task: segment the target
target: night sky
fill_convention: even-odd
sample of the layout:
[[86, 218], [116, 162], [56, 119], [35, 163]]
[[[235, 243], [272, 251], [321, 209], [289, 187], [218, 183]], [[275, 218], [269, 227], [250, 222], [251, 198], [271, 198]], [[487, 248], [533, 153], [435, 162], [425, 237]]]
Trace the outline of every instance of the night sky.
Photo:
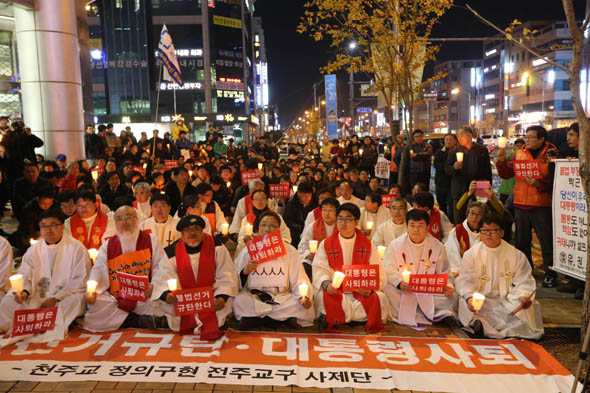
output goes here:
[[[255, 0], [255, 15], [262, 17], [265, 33], [269, 66], [270, 100], [272, 104], [279, 104], [279, 122], [285, 130], [294, 118], [303, 110], [312, 106], [313, 98], [312, 84], [324, 78], [318, 69], [329, 61], [329, 41], [314, 42], [309, 36], [297, 34], [296, 28], [304, 11], [304, 0]], [[466, 2], [481, 15], [492, 21], [502, 28], [507, 27], [514, 18], [521, 21], [534, 20], [565, 19], [561, 0], [473, 0]], [[492, 35], [493, 30], [480, 22], [467, 10], [460, 7], [467, 3], [463, 0], [455, 0], [455, 6], [443, 16], [433, 32], [433, 37], [480, 37]], [[476, 42], [462, 42], [442, 44], [438, 57], [439, 61], [467, 58], [480, 58], [482, 53], [481, 44]], [[583, 19], [586, 0], [574, 0], [578, 19]], [[433, 69], [431, 64], [425, 71], [426, 76]], [[339, 80], [348, 77], [343, 74], [338, 76]]]

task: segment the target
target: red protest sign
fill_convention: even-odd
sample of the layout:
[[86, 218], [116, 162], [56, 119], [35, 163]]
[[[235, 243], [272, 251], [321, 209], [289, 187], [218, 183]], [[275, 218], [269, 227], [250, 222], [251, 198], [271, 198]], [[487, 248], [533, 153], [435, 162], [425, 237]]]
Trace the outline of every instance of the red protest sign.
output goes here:
[[476, 185], [475, 196], [484, 197], [488, 197], [487, 191], [490, 187], [490, 182], [488, 181], [476, 181]]
[[342, 267], [343, 272], [346, 276], [342, 284], [343, 291], [372, 290], [379, 290], [379, 265], [368, 264], [370, 265], [347, 265]]
[[31, 334], [54, 329], [55, 321], [58, 308], [57, 306], [51, 308], [36, 309], [22, 310], [16, 310], [14, 314], [12, 332], [12, 337]]
[[251, 260], [254, 260], [260, 263], [278, 258], [286, 254], [286, 248], [281, 238], [280, 229], [265, 235], [256, 237], [246, 243]]
[[382, 196], [381, 194], [382, 201], [382, 205], [388, 207], [389, 209], [389, 204], [391, 200], [395, 198], [395, 195], [391, 194], [383, 194]]
[[270, 197], [273, 198], [289, 198], [290, 194], [290, 187], [289, 183], [282, 183], [280, 184], [271, 184], [269, 185]]
[[179, 166], [178, 160], [164, 160], [164, 164], [166, 168], [166, 170], [171, 170], [174, 168]]
[[410, 277], [410, 291], [416, 293], [439, 294], [443, 294], [448, 281], [448, 274], [411, 274]]
[[514, 160], [513, 168], [515, 174], [515, 178], [518, 179], [524, 180], [527, 176], [531, 177], [535, 179], [541, 179], [543, 178], [538, 160]]
[[242, 186], [243, 185], [248, 185], [249, 181], [260, 178], [259, 174], [257, 170], [248, 170], [250, 171], [245, 171], [241, 173]]
[[117, 280], [119, 283], [119, 296], [125, 299], [135, 301], [147, 301], [144, 291], [149, 287], [149, 280], [147, 276], [139, 276], [125, 273], [121, 272], [117, 272]]
[[145, 168], [144, 168], [141, 166], [133, 166], [133, 170], [138, 172], [142, 174], [142, 176], [145, 176], [145, 172], [146, 172]]
[[200, 312], [213, 310], [213, 292], [212, 287], [202, 287], [198, 288], [176, 290], [172, 292], [176, 297], [179, 302], [174, 305], [176, 316], [191, 315]]

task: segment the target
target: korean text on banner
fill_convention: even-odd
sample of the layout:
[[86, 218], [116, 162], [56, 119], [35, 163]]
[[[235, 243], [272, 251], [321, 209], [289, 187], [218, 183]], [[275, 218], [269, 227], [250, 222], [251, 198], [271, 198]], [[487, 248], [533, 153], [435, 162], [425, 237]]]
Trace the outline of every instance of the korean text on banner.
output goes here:
[[117, 279], [119, 283], [119, 295], [124, 299], [135, 301], [140, 301], [144, 302], [148, 300], [147, 299], [144, 292], [149, 286], [149, 280], [147, 276], [141, 276], [133, 275], [121, 272], [117, 272]]
[[331, 140], [338, 137], [338, 120], [337, 97], [337, 90], [336, 75], [326, 75], [325, 78], [326, 111], [327, 131], [328, 136]]
[[376, 165], [375, 166], [375, 176], [381, 179], [388, 179], [390, 174], [390, 170], [391, 162], [385, 158], [383, 157], [379, 157], [379, 158]]
[[587, 262], [586, 258], [587, 246], [586, 240], [588, 231], [586, 195], [583, 188], [579, 172], [579, 160], [554, 160], [555, 166], [555, 174], [553, 187], [552, 210], [553, 234], [553, 270], [585, 281]]
[[343, 272], [346, 276], [342, 285], [343, 291], [372, 290], [379, 290], [379, 265], [368, 264], [370, 265], [347, 265], [342, 267]]
[[174, 307], [176, 316], [191, 315], [200, 312], [213, 310], [213, 294], [212, 287], [199, 287], [201, 288], [184, 289], [173, 291], [173, 293], [176, 297], [178, 301]]
[[448, 281], [448, 274], [411, 274], [410, 277], [410, 291], [415, 293], [438, 294], [443, 294]]
[[260, 178], [259, 172], [256, 170], [248, 170], [250, 171], [245, 171], [241, 173], [242, 186], [243, 185], [248, 185], [249, 181]]
[[280, 184], [271, 184], [269, 185], [270, 197], [273, 198], [289, 198], [290, 194], [290, 187], [289, 183], [282, 183]]
[[276, 230], [276, 231], [260, 236], [255, 237], [246, 243], [251, 260], [255, 260], [260, 263], [276, 259], [282, 256], [286, 255], [286, 248], [281, 237], [280, 230]]
[[108, 261], [108, 266], [110, 282], [110, 287], [109, 292], [116, 295], [119, 290], [119, 283], [117, 279], [117, 273], [120, 272], [138, 276], [149, 276], [151, 269], [151, 253], [149, 249], [143, 249], [143, 250], [127, 253], [121, 255]]
[[12, 337], [31, 334], [51, 330], [54, 328], [58, 307], [56, 306], [52, 308], [21, 310], [15, 310], [12, 331]]
[[165, 163], [166, 170], [171, 170], [179, 166], [178, 160], [164, 160], [164, 165]]
[[381, 194], [382, 201], [382, 205], [388, 207], [391, 200], [394, 199], [395, 196], [392, 194], [383, 194], [382, 196]]
[[516, 179], [526, 179], [527, 176], [536, 179], [542, 179], [543, 177], [540, 168], [539, 162], [536, 160], [514, 160], [513, 167]]

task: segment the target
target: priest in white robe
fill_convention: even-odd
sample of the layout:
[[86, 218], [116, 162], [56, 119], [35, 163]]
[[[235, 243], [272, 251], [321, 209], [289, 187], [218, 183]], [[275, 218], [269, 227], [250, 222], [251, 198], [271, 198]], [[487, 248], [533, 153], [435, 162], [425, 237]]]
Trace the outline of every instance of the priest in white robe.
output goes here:
[[348, 203], [352, 203], [357, 206], [359, 210], [365, 206], [365, 201], [358, 198], [353, 195], [353, 189], [351, 185], [348, 181], [343, 181], [339, 187], [341, 196], [337, 198], [340, 204]]
[[390, 219], [390, 215], [387, 207], [383, 206], [381, 202], [381, 194], [371, 193], [365, 197], [365, 207], [361, 208], [361, 216], [359, 222], [359, 228], [370, 240], [378, 227]]
[[94, 265], [88, 278], [97, 282], [96, 292], [86, 294], [86, 301], [88, 308], [85, 315], [83, 327], [88, 330], [95, 332], [100, 332], [116, 330], [120, 328], [141, 328], [154, 329], [168, 327], [161, 313], [150, 304], [149, 300], [152, 290], [151, 284], [144, 293], [148, 301], [133, 302], [121, 298], [118, 293], [118, 285], [116, 278], [116, 271], [111, 276], [110, 271], [114, 269], [116, 261], [125, 254], [139, 258], [146, 253], [140, 255], [140, 251], [149, 249], [148, 260], [137, 261], [142, 263], [124, 272], [136, 275], [152, 276], [158, 265], [165, 262], [166, 256], [156, 236], [139, 230], [137, 212], [134, 208], [127, 206], [121, 206], [115, 213], [115, 220], [117, 228], [117, 234], [105, 242], [100, 248]]
[[[337, 325], [353, 321], [358, 322], [367, 321], [366, 330], [372, 333], [383, 331], [383, 323], [389, 318], [389, 305], [383, 290], [387, 281], [386, 271], [376, 248], [357, 227], [360, 216], [360, 209], [352, 203], [345, 203], [338, 208], [336, 223], [337, 230], [320, 244], [313, 261], [313, 282], [315, 293], [314, 299], [320, 328], [327, 328], [331, 330]], [[342, 287], [336, 288], [332, 285], [335, 271], [340, 271], [344, 265], [359, 265], [370, 264], [379, 266], [379, 278], [378, 289], [374, 291], [362, 290], [351, 292], [343, 292]]]
[[[288, 243], [284, 243], [287, 254], [266, 262], [258, 263], [251, 259], [247, 248], [243, 249], [236, 259], [236, 271], [238, 276], [240, 293], [236, 297], [233, 304], [234, 315], [240, 323], [240, 329], [247, 330], [260, 326], [271, 327], [278, 327], [280, 323], [286, 323], [289, 327], [294, 328], [313, 325], [315, 314], [312, 301], [311, 288], [311, 283], [305, 272], [302, 262], [296, 249]], [[278, 230], [280, 226], [280, 218], [275, 212], [266, 211], [256, 219], [254, 230], [261, 236]], [[301, 286], [308, 289], [303, 297], [300, 291]], [[273, 275], [267, 275], [267, 270], [272, 271]]]
[[145, 217], [148, 218], [152, 216], [150, 199], [151, 195], [151, 186], [146, 182], [141, 182], [134, 185], [135, 200], [133, 203], [133, 207], [140, 213]]
[[116, 228], [114, 220], [98, 208], [98, 203], [95, 192], [89, 191], [81, 191], [75, 196], [76, 213], [65, 221], [65, 233], [73, 237], [82, 242], [87, 249], [99, 249], [105, 240], [112, 236], [116, 233]]
[[398, 197], [390, 201], [389, 211], [390, 215], [390, 219], [378, 226], [371, 239], [376, 246], [383, 246], [387, 247], [391, 242], [407, 232], [405, 217], [408, 210], [406, 200]]
[[485, 205], [477, 201], [472, 201], [469, 205], [467, 211], [467, 218], [461, 223], [456, 226], [450, 233], [445, 243], [445, 247], [451, 266], [451, 272], [455, 277], [459, 273], [461, 266], [461, 261], [463, 256], [468, 249], [479, 242], [479, 223], [485, 212]]
[[179, 219], [170, 216], [171, 208], [170, 200], [168, 196], [163, 194], [156, 194], [150, 200], [152, 216], [138, 225], [140, 229], [156, 236], [162, 248], [164, 248], [170, 245], [180, 238], [180, 234], [176, 229]]
[[[456, 279], [456, 287], [460, 297], [459, 308], [459, 319], [464, 326], [472, 329], [477, 337], [503, 338], [514, 337], [529, 339], [540, 339], [544, 332], [541, 312], [539, 303], [535, 301], [536, 283], [529, 262], [523, 253], [503, 240], [503, 222], [499, 217], [489, 216], [481, 219], [480, 242], [470, 248], [464, 255], [459, 276]], [[476, 291], [486, 296], [480, 311], [475, 312], [473, 305], [473, 295]]]
[[25, 339], [30, 342], [47, 342], [64, 339], [67, 335], [70, 324], [78, 317], [84, 314], [84, 294], [86, 287], [86, 281], [90, 267], [90, 259], [86, 249], [82, 243], [64, 233], [64, 225], [63, 216], [60, 210], [56, 208], [46, 210], [40, 215], [39, 224], [41, 238], [38, 242], [29, 248], [23, 257], [19, 272], [22, 276], [23, 290], [18, 293], [11, 289], [0, 303], [0, 333], [5, 333], [11, 330], [15, 310], [58, 307], [54, 329], [44, 332], [0, 340], [0, 347]]
[[12, 247], [8, 241], [8, 240], [3, 237], [0, 237], [0, 301], [10, 288], [9, 278], [12, 273], [13, 260], [13, 256]]
[[311, 224], [317, 219], [321, 218], [321, 205], [324, 200], [328, 198], [336, 198], [332, 192], [329, 188], [325, 188], [320, 190], [318, 196], [318, 204], [319, 206], [310, 212], [308, 214], [304, 223], [305, 228], [306, 227]]
[[[322, 201], [319, 208], [321, 214], [319, 218], [306, 225], [302, 233], [300, 242], [298, 246], [298, 251], [300, 256], [304, 263], [305, 270], [309, 278], [312, 279], [312, 266], [313, 260], [317, 251], [317, 246], [325, 239], [333, 234], [336, 226], [336, 211], [340, 205], [336, 198], [327, 198]], [[310, 252], [310, 241], [315, 241], [315, 248], [314, 252]]]
[[201, 217], [205, 222], [205, 227], [202, 232], [213, 236], [211, 227], [208, 220], [202, 213], [202, 208], [200, 200], [198, 196], [194, 194], [189, 194], [184, 197], [181, 204], [173, 217], [178, 221], [182, 218], [188, 215], [196, 215]]
[[[201, 339], [217, 339], [220, 335], [219, 328], [225, 324], [226, 319], [232, 310], [232, 299], [237, 293], [237, 284], [235, 278], [234, 264], [228, 251], [222, 243], [216, 243], [212, 236], [202, 233], [206, 223], [203, 218], [193, 215], [189, 215], [182, 218], [176, 227], [182, 236], [178, 241], [165, 248], [167, 258], [154, 273], [151, 304], [162, 311], [166, 317], [168, 326], [173, 331], [200, 335]], [[169, 289], [168, 280], [176, 279], [177, 289], [186, 289], [211, 286], [214, 298], [213, 310], [184, 317], [175, 316], [174, 305], [179, 301]]]
[[[239, 200], [229, 229], [229, 234], [238, 234], [240, 230], [244, 217], [248, 214], [252, 212], [253, 204], [252, 197], [252, 193], [257, 190], [265, 191], [265, 185], [263, 181], [259, 179], [253, 179], [248, 184], [249, 192], [246, 196]], [[268, 206], [271, 210], [276, 211], [276, 206], [272, 199], [268, 201]]]
[[450, 324], [455, 322], [457, 298], [453, 285], [452, 276], [448, 276], [448, 282], [443, 294], [439, 295], [411, 292], [409, 283], [404, 282], [402, 272], [406, 270], [413, 274], [449, 274], [449, 264], [443, 244], [428, 233], [428, 214], [422, 210], [414, 209], [407, 213], [406, 218], [408, 232], [391, 242], [386, 252], [384, 259], [387, 269], [388, 285], [384, 289], [392, 309], [392, 320], [398, 323], [413, 327], [418, 327], [438, 322], [444, 319]]

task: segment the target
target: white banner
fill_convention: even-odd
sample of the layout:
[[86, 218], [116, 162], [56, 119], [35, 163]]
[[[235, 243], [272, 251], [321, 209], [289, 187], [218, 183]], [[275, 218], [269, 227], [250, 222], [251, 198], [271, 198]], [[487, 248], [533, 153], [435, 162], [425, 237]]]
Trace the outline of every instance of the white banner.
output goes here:
[[382, 179], [389, 179], [391, 162], [383, 157], [384, 156], [379, 156], [377, 164], [375, 166], [375, 176]]
[[579, 160], [554, 160], [555, 166], [552, 205], [554, 250], [553, 255], [553, 270], [584, 281], [586, 276], [586, 262], [587, 236], [588, 230], [586, 197], [579, 174]]

